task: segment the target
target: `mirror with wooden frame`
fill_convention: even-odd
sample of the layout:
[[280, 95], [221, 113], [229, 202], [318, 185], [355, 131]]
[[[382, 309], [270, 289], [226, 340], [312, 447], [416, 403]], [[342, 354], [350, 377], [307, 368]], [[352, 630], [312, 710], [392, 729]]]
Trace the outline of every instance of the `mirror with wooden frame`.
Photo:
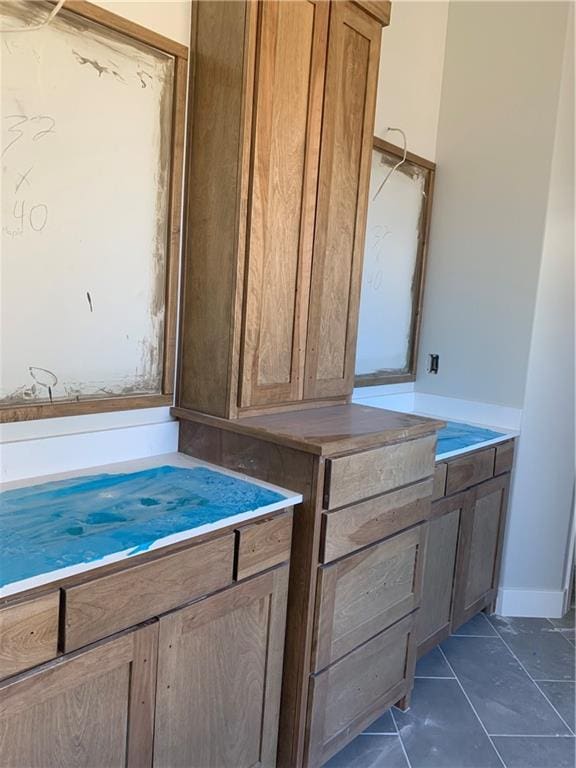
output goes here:
[[432, 204], [435, 169], [435, 164], [407, 151], [406, 159], [393, 171], [404, 155], [404, 150], [379, 138], [374, 137], [367, 223], [357, 345], [355, 385], [359, 387], [414, 381], [416, 372], [418, 341], [425, 272], [426, 252]]

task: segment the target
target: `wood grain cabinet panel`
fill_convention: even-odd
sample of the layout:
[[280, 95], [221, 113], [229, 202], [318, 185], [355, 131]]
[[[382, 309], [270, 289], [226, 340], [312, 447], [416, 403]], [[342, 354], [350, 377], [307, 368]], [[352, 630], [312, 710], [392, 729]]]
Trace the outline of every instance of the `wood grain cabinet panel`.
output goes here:
[[304, 360], [313, 238], [323, 93], [324, 67], [329, 8], [327, 2], [268, 0], [261, 4], [256, 75], [248, 238], [240, 405], [244, 407], [302, 400], [304, 379]]
[[64, 589], [65, 607], [64, 648], [67, 652], [156, 616], [230, 584], [233, 576], [234, 546], [234, 533], [216, 539], [101, 578]]
[[152, 754], [157, 625], [151, 625], [47, 664], [0, 684], [0, 765], [12, 768], [46, 768], [51, 765], [63, 768], [94, 768], [99, 765], [108, 768], [151, 768]]
[[415, 659], [414, 653], [415, 647], [412, 635], [414, 615], [410, 615], [380, 634], [322, 672], [311, 676], [310, 689], [307, 755], [307, 765], [311, 768], [321, 765], [342, 748], [384, 711], [403, 696], [413, 675]]
[[417, 619], [418, 656], [422, 655], [450, 635], [453, 600], [453, 590], [460, 519], [462, 511], [468, 500], [467, 494], [460, 494], [449, 499], [444, 499], [432, 505], [432, 515], [428, 527], [428, 534], [424, 556], [423, 585], [421, 604]]
[[413, 483], [431, 476], [434, 471], [434, 452], [436, 441], [435, 434], [422, 438], [336, 458], [328, 461], [328, 477], [326, 491], [326, 508], [333, 509]]
[[422, 524], [334, 563], [320, 568], [314, 640], [314, 671], [319, 671], [408, 614], [420, 604], [422, 581], [423, 547], [425, 542], [426, 524]]
[[447, 466], [446, 495], [461, 491], [478, 484], [492, 477], [494, 473], [495, 453], [495, 448], [490, 448], [471, 453], [449, 462]]
[[434, 475], [433, 500], [437, 500], [443, 497], [446, 491], [446, 482], [448, 465], [445, 463], [436, 464]]
[[453, 626], [453, 630], [457, 628], [477, 612], [493, 602], [497, 590], [509, 486], [509, 475], [502, 475], [479, 485], [470, 492], [469, 500], [462, 512], [455, 584]]
[[236, 574], [238, 580], [243, 579], [289, 560], [290, 556], [292, 529], [292, 511], [271, 519], [245, 526], [237, 531], [238, 543]]
[[306, 358], [305, 400], [349, 394], [353, 388], [356, 339], [372, 145], [372, 138], [382, 25], [350, 2], [342, 0], [331, 5], [317, 207]]
[[59, 592], [54, 592], [40, 597], [0, 609], [0, 680], [53, 658], [57, 655], [59, 607]]
[[284, 566], [238, 585], [160, 619], [158, 683], [154, 753], [154, 768], [250, 768], [275, 766], [284, 638], [288, 568]]
[[496, 449], [496, 456], [494, 470], [494, 475], [499, 475], [503, 473], [509, 472], [513, 469], [514, 451], [515, 445], [514, 441], [510, 441], [497, 446]]
[[424, 521], [430, 515], [432, 480], [426, 480], [351, 506], [323, 513], [322, 550], [322, 561], [326, 563], [392, 535], [403, 529]]

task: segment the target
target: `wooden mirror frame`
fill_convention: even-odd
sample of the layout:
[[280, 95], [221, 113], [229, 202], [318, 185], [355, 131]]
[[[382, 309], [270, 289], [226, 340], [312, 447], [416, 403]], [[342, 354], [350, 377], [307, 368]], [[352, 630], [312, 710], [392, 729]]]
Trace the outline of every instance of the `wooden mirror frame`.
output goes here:
[[[415, 381], [416, 375], [419, 338], [429, 235], [436, 168], [435, 163], [410, 152], [406, 152], [406, 162], [425, 170], [427, 174], [425, 186], [426, 201], [422, 208], [419, 230], [419, 236], [415, 267], [411, 293], [412, 299], [412, 308], [408, 349], [408, 362], [407, 371], [403, 373], [380, 371], [355, 376], [355, 387], [363, 387], [410, 382]], [[374, 135], [373, 148], [397, 160], [401, 160], [404, 154], [403, 149]]]
[[173, 105], [172, 110], [172, 149], [171, 153], [168, 212], [169, 223], [166, 246], [165, 315], [161, 392], [157, 394], [145, 394], [99, 398], [87, 398], [77, 401], [63, 401], [51, 403], [34, 403], [0, 404], [0, 423], [143, 408], [172, 405], [173, 401], [175, 374], [179, 262], [182, 204], [182, 192], [188, 53], [187, 47], [136, 23], [84, 0], [66, 0], [62, 10], [74, 13], [113, 31], [174, 57]]

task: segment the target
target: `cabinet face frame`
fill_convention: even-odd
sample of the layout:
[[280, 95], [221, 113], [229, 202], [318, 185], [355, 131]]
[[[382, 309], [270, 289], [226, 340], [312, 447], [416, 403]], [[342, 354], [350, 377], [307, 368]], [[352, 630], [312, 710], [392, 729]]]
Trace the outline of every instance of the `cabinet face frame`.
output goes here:
[[[426, 202], [422, 206], [418, 230], [419, 236], [411, 292], [411, 312], [410, 331], [407, 344], [408, 352], [408, 364], [406, 370], [383, 370], [372, 373], [355, 375], [354, 386], [359, 387], [409, 382], [413, 382], [416, 378], [423, 298], [424, 294], [428, 245], [433, 201], [436, 167], [433, 162], [407, 151], [406, 162], [423, 170], [426, 174], [425, 189]], [[405, 157], [403, 149], [374, 135], [373, 140], [373, 149], [397, 161]]]
[[[492, 605], [497, 593], [509, 493], [510, 475], [506, 474], [488, 480], [469, 490], [466, 494], [467, 500], [461, 512], [459, 540], [456, 567], [451, 631], [455, 631], [470, 618], [483, 609]], [[499, 517], [495, 532], [494, 551], [490, 584], [489, 588], [480, 595], [471, 603], [467, 602], [467, 588], [472, 566], [471, 557], [472, 552], [475, 521], [478, 515], [477, 504], [487, 497], [496, 493], [500, 494], [498, 513]]]

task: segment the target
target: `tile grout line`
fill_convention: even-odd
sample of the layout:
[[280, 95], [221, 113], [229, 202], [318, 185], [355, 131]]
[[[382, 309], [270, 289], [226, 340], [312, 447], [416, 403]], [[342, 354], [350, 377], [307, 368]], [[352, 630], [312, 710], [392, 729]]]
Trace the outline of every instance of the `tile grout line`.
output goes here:
[[420, 675], [416, 675], [415, 674], [414, 679], [424, 679], [445, 680], [453, 680], [454, 678], [455, 677], [441, 676], [432, 676]]
[[484, 725], [477, 712], [472, 702], [466, 692], [454, 669], [450, 663], [441, 646], [438, 647], [447, 664], [453, 673], [458, 684], [462, 692], [469, 704], [473, 712], [481, 726], [503, 767], [507, 768], [506, 764], [504, 761], [491, 736]]
[[495, 738], [518, 738], [522, 739], [524, 738], [563, 739], [561, 738], [574, 740], [576, 737], [572, 734], [551, 735], [549, 734], [544, 735], [534, 734], [488, 734]]
[[528, 671], [524, 665], [496, 628], [497, 636], [514, 658], [541, 694], [546, 700], [565, 726], [568, 728], [569, 734], [575, 735], [573, 730], [564, 719], [548, 697], [540, 687], [537, 682]]
[[412, 768], [410, 760], [399, 729], [393, 711], [393, 706], [390, 709], [391, 716], [395, 727], [396, 727], [402, 750], [407, 763], [408, 768]]

